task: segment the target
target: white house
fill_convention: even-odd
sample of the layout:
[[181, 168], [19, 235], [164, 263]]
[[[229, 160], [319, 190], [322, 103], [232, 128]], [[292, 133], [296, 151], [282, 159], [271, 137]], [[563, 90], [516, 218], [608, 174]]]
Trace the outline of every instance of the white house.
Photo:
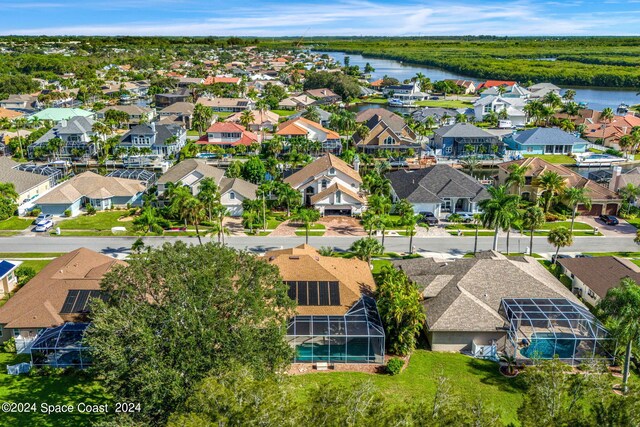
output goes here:
[[524, 127], [527, 123], [527, 116], [524, 110], [527, 100], [526, 98], [509, 98], [493, 95], [491, 95], [479, 98], [473, 105], [474, 112], [476, 121], [483, 121], [485, 116], [493, 112], [499, 115], [502, 111], [506, 111], [507, 119], [511, 121], [512, 125], [516, 127]]

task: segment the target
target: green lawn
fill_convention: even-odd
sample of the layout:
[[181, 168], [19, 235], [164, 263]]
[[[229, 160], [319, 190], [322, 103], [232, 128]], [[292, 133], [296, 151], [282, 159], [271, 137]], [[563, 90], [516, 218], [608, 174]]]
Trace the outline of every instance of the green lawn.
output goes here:
[[640, 258], [640, 252], [584, 252], [585, 255], [596, 256], [615, 256], [625, 258]]
[[[324, 231], [310, 231], [308, 235], [311, 236], [319, 237], [324, 235]], [[296, 236], [306, 236], [306, 232], [304, 230], [302, 231], [297, 231], [295, 232]]]
[[480, 398], [500, 411], [505, 424], [510, 422], [517, 423], [517, 410], [522, 401], [523, 393], [522, 381], [517, 378], [508, 379], [499, 373], [497, 363], [479, 360], [459, 354], [430, 352], [425, 350], [417, 350], [411, 358], [408, 368], [397, 376], [377, 375], [362, 373], [335, 372], [329, 373], [312, 373], [291, 377], [299, 393], [299, 398], [303, 401], [308, 398], [309, 391], [329, 385], [335, 385], [348, 389], [361, 382], [370, 381], [376, 386], [386, 399], [390, 406], [423, 400], [431, 401], [434, 397], [438, 378], [444, 376], [450, 379], [450, 384], [454, 392], [463, 396], [470, 402]]
[[369, 98], [366, 98], [362, 100], [363, 103], [372, 104], [378, 104], [383, 105], [388, 104], [388, 99], [383, 97], [373, 97]]
[[417, 101], [416, 104], [417, 106], [428, 107], [432, 107], [451, 108], [455, 109], [460, 108], [466, 108], [472, 105], [472, 102], [453, 100], [445, 100], [441, 99], [439, 100], [433, 100]]
[[57, 257], [64, 254], [64, 252], [50, 253], [29, 253], [7, 252], [0, 252], [0, 258], [14, 259], [25, 258], [52, 258]]
[[[571, 221], [558, 221], [554, 222], [548, 222], [542, 225], [539, 229], [546, 230], [550, 230], [562, 226], [569, 228], [571, 227]], [[593, 227], [588, 224], [576, 221], [574, 224], [574, 230], [592, 231]]]
[[109, 231], [109, 236], [112, 227], [124, 227], [128, 230], [132, 230], [133, 226], [132, 221], [118, 221], [119, 218], [127, 215], [127, 211], [120, 210], [118, 211], [111, 211], [99, 212], [94, 215], [88, 215], [84, 214], [77, 217], [61, 221], [56, 225], [63, 230], [86, 230]]
[[[7, 402], [35, 403], [38, 410], [34, 413], [3, 412], [0, 418], [0, 427], [32, 426], [73, 427], [85, 425], [89, 425], [93, 422], [103, 420], [106, 416], [99, 414], [81, 414], [77, 412], [70, 414], [45, 414], [40, 411], [40, 405], [44, 403], [51, 405], [75, 405], [79, 403], [92, 404], [112, 404], [103, 387], [96, 381], [86, 379], [81, 375], [76, 374], [70, 375], [42, 377], [32, 377], [24, 374], [18, 376], [8, 375], [5, 366], [30, 360], [27, 356], [4, 353], [0, 353], [0, 401]], [[110, 405], [111, 414], [114, 408]]]
[[554, 265], [551, 261], [547, 260], [539, 259], [538, 261], [552, 274], [562, 283], [570, 290], [572, 289], [572, 279], [565, 275], [561, 273], [557, 275], [555, 269], [559, 267], [558, 264]]
[[559, 164], [575, 164], [575, 159], [569, 156], [565, 155], [533, 155], [525, 154], [524, 156], [525, 158], [532, 157], [538, 157], [550, 163]]
[[638, 217], [634, 218], [626, 219], [627, 222], [637, 228], [640, 228], [640, 218]]
[[188, 130], [187, 133], [188, 136], [198, 136], [198, 137], [200, 136], [197, 130]]
[[287, 117], [296, 113], [296, 111], [292, 110], [284, 110], [277, 109], [273, 110], [269, 110], [272, 112], [280, 116], [281, 117]]
[[32, 217], [27, 219], [14, 216], [0, 222], [0, 230], [23, 230], [29, 227], [33, 221]]

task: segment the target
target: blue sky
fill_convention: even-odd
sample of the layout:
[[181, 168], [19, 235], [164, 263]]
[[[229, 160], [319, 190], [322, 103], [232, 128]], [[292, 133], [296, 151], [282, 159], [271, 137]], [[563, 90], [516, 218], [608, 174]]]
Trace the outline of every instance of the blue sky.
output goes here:
[[560, 0], [556, 1], [445, 0], [400, 1], [394, 0], [255, 0], [251, 1], [217, 0], [0, 0], [0, 34], [54, 35], [218, 35], [274, 36], [299, 35], [459, 35], [640, 35], [640, 0]]

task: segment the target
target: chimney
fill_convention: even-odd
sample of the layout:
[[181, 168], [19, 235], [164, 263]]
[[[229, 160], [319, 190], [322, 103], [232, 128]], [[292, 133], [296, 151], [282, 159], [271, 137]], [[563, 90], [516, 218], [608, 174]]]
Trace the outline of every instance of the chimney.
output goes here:
[[354, 157], [353, 163], [353, 167], [356, 172], [359, 172], [360, 160], [358, 155], [356, 154]]
[[60, 121], [60, 127], [64, 128], [65, 127], [66, 127], [68, 123], [66, 119], [64, 119]]
[[154, 134], [156, 133], [156, 127], [155, 122], [152, 122], [150, 125], [151, 129]]
[[616, 167], [613, 167], [611, 180], [609, 182], [609, 189], [612, 191], [616, 191], [621, 174], [622, 167], [618, 166], [614, 166]]

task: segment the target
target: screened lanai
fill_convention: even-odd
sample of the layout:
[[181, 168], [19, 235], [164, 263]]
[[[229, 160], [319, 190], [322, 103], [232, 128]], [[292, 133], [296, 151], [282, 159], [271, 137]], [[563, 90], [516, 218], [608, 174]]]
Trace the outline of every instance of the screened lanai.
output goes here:
[[514, 356], [521, 361], [526, 361], [534, 359], [550, 359], [556, 356], [567, 363], [576, 364], [596, 358], [613, 360], [612, 352], [615, 342], [603, 326], [588, 309], [572, 301], [562, 298], [549, 299], [541, 298], [519, 298], [515, 299], [502, 299], [501, 313], [507, 320], [508, 333], [505, 345], [505, 352]]
[[91, 365], [91, 360], [88, 347], [83, 344], [82, 340], [86, 329], [90, 323], [73, 323], [69, 322], [57, 327], [49, 328], [40, 333], [31, 346], [31, 357], [32, 365], [37, 366], [69, 367], [84, 368]]
[[384, 363], [385, 335], [374, 298], [363, 296], [344, 316], [332, 315], [298, 315], [290, 320], [287, 331], [287, 341], [295, 350], [294, 361], [304, 363], [327, 362], [332, 363]]

